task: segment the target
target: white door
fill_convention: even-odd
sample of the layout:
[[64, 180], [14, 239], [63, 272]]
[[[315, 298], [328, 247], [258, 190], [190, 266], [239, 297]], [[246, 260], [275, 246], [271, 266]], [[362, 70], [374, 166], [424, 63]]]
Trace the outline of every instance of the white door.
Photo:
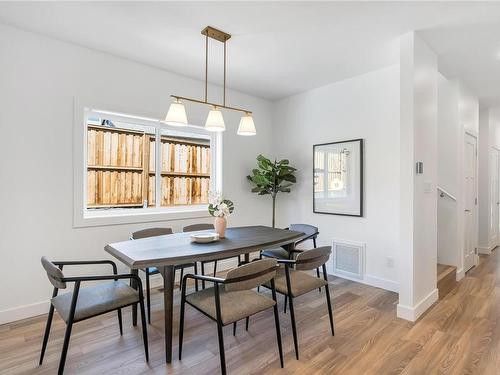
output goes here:
[[499, 150], [492, 148], [490, 154], [490, 174], [491, 178], [490, 183], [490, 228], [489, 232], [490, 234], [490, 238], [489, 245], [494, 247], [498, 245], [499, 235], [499, 207], [500, 203], [499, 194]]
[[477, 163], [477, 139], [471, 135], [466, 133], [464, 144], [464, 186], [465, 190], [464, 213], [464, 271], [467, 271], [477, 264], [476, 246], [477, 238]]

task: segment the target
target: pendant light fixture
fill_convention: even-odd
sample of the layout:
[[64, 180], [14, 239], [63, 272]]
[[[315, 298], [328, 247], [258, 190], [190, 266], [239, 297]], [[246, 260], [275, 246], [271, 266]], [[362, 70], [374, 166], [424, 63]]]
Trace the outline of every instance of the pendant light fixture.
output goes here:
[[237, 132], [238, 135], [245, 136], [251, 136], [256, 134], [256, 131], [253, 119], [251, 115], [247, 114], [245, 114], [245, 115], [241, 117], [240, 123]]
[[188, 122], [184, 105], [177, 98], [174, 103], [171, 104], [168, 111], [165, 119], [163, 122], [169, 125], [176, 126], [187, 126]]
[[[171, 104], [166, 117], [163, 122], [170, 125], [179, 126], [184, 126], [188, 124], [185, 108], [181, 101], [187, 101], [207, 105], [212, 107], [208, 114], [205, 125], [206, 130], [214, 132], [220, 132], [225, 131], [225, 125], [222, 113], [220, 109], [225, 109], [234, 111], [243, 112], [238, 129], [237, 134], [247, 136], [255, 135], [256, 131], [252, 116], [252, 112], [248, 110], [239, 108], [231, 107], [226, 105], [226, 42], [231, 38], [230, 34], [221, 31], [209, 26], [208, 26], [200, 32], [205, 36], [205, 95], [204, 100], [193, 99], [176, 95], [170, 95], [175, 100]], [[224, 57], [223, 63], [224, 69], [223, 94], [223, 103], [219, 104], [213, 103], [208, 101], [208, 39], [210, 38], [223, 43]]]
[[218, 132], [226, 131], [225, 130], [225, 125], [222, 113], [220, 110], [219, 111], [215, 105], [212, 110], [209, 111], [205, 125], [205, 129], [209, 131]]

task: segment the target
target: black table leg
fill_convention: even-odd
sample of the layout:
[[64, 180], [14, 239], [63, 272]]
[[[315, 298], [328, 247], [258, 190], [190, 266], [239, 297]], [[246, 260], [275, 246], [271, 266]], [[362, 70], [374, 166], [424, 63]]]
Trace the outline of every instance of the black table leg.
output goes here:
[[[132, 307], [132, 318], [133, 326], [136, 326], [137, 324], [137, 304], [134, 304]], [[138, 287], [137, 283], [135, 279], [131, 279], [131, 286], [135, 289], [136, 289], [137, 291]], [[132, 274], [138, 275], [138, 270], [136, 269], [131, 269], [130, 272]]]
[[165, 333], [165, 347], [166, 363], [171, 363], [172, 357], [172, 337], [173, 315], [173, 296], [174, 282], [175, 270], [174, 266], [170, 265], [171, 266], [164, 266], [162, 271], [164, 292]]
[[250, 255], [251, 254], [248, 253], [244, 254], [244, 259], [245, 263], [249, 263], [250, 261]]
[[293, 253], [295, 249], [295, 242], [291, 242], [293, 243], [288, 244], [282, 247], [286, 248], [285, 249], [289, 254], [289, 259], [293, 259]]

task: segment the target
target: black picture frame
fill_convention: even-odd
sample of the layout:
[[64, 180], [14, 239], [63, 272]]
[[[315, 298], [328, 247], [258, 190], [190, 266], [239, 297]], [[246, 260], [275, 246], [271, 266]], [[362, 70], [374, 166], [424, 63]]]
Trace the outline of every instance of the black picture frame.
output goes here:
[[[316, 144], [313, 145], [313, 169], [312, 173], [313, 183], [312, 189], [313, 207], [313, 213], [355, 217], [363, 217], [364, 211], [364, 139], [358, 138], [360, 139], [353, 139], [341, 141]], [[355, 142], [359, 143], [360, 156], [359, 159], [359, 169], [360, 173], [359, 184], [359, 192], [360, 190], [359, 199], [359, 213], [353, 214], [348, 213], [326, 212], [317, 210], [314, 189], [316, 164], [315, 166], [315, 158], [316, 150], [318, 147], [337, 144], [348, 143], [353, 143]]]

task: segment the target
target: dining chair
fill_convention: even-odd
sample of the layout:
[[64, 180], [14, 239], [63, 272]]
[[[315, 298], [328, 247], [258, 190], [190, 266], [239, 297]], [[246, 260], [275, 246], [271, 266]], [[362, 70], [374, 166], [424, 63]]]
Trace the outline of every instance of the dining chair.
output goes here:
[[[229, 271], [225, 278], [189, 274], [183, 277], [179, 327], [179, 360], [182, 360], [182, 350], [184, 327], [184, 315], [186, 303], [190, 305], [217, 323], [217, 330], [218, 336], [221, 373], [226, 375], [226, 368], [223, 333], [223, 327], [273, 307], [274, 313], [276, 334], [281, 368], [284, 364], [279, 321], [274, 280], [278, 268], [276, 259], [269, 258], [247, 263]], [[186, 283], [189, 278], [214, 282], [212, 287], [186, 295]], [[252, 289], [263, 283], [267, 283], [272, 292], [272, 299], [256, 292]]]
[[[167, 228], [149, 228], [137, 231], [132, 233], [131, 239], [133, 240], [164, 235], [173, 234], [172, 228], [165, 227]], [[142, 270], [146, 273], [146, 301], [147, 307], [148, 323], [151, 324], [151, 307], [150, 284], [150, 276], [161, 272], [155, 267], [148, 267]], [[194, 267], [194, 272], [197, 273], [197, 266], [196, 262], [194, 262], [175, 266], [175, 269], [181, 269], [180, 280], [182, 280], [184, 268], [190, 267]], [[195, 285], [196, 290], [198, 290], [198, 282]]]
[[[314, 248], [317, 248], [316, 241], [317, 237], [319, 234], [318, 228], [314, 226], [307, 224], [291, 224], [290, 226], [283, 229], [290, 230], [304, 233], [305, 237], [295, 243], [295, 246], [312, 239]], [[299, 253], [303, 250], [295, 249], [291, 252], [288, 251], [281, 247], [276, 248], [266, 249], [261, 251], [261, 255], [267, 257], [271, 257], [279, 259], [291, 259], [295, 253]]]
[[[294, 299], [302, 295], [318, 288], [324, 286], [329, 316], [331, 332], [334, 336], [334, 328], [333, 315], [326, 269], [326, 265], [331, 253], [330, 245], [300, 252], [295, 259], [277, 259], [278, 264], [283, 265], [277, 271], [274, 283], [275, 291], [286, 296], [287, 296], [289, 301], [290, 313], [296, 358], [299, 359], [298, 341], [295, 317], [294, 304]], [[322, 267], [323, 279], [312, 275], [303, 271], [308, 271]], [[268, 288], [274, 288], [270, 283], [266, 283], [262, 285]]]
[[[42, 265], [46, 272], [49, 280], [54, 287], [41, 350], [39, 365], [42, 365], [51, 327], [54, 311], [55, 309], [67, 325], [58, 370], [59, 375], [63, 374], [73, 324], [93, 317], [117, 310], [120, 335], [123, 335], [123, 330], [121, 309], [131, 305], [140, 304], [144, 345], [146, 361], [149, 361], [147, 326], [145, 318], [144, 299], [141, 280], [136, 274], [117, 274], [117, 265], [112, 261], [108, 260], [86, 261], [66, 261], [52, 262], [44, 256], [41, 260]], [[113, 271], [112, 275], [66, 277], [63, 272], [63, 266], [92, 265], [111, 264]], [[67, 283], [74, 283], [74, 291], [58, 295], [58, 290], [67, 288]], [[80, 288], [81, 283], [90, 281], [110, 281], [83, 288]], [[138, 290], [134, 289], [122, 281], [124, 279], [134, 280], [138, 286]]]
[[[319, 233], [318, 228], [314, 226], [307, 224], [292, 224], [285, 230], [290, 230], [304, 233], [305, 237], [295, 243], [294, 249], [292, 251], [288, 251], [281, 247], [277, 248], [267, 249], [261, 251], [261, 256], [274, 258], [281, 259], [293, 259], [295, 255], [303, 251], [303, 250], [295, 248], [300, 244], [310, 240], [312, 240], [314, 249], [318, 247], [317, 246], [316, 240]], [[286, 314], [287, 300], [285, 296], [284, 311]], [[317, 267], [316, 273], [318, 278], [320, 277], [320, 271]], [[321, 292], [321, 288], [318, 288], [319, 292]]]
[[[202, 223], [200, 224], [194, 224], [186, 226], [183, 228], [183, 232], [190, 232], [206, 230], [213, 230], [215, 225], [211, 224]], [[202, 261], [200, 262], [201, 266], [201, 274], [205, 276], [205, 265], [212, 262], [213, 261]], [[216, 276], [217, 268], [217, 260], [214, 260], [213, 274], [214, 278]], [[205, 281], [202, 281], [202, 288], [205, 288]], [[240, 255], [238, 255], [238, 263], [242, 262], [241, 261]]]

